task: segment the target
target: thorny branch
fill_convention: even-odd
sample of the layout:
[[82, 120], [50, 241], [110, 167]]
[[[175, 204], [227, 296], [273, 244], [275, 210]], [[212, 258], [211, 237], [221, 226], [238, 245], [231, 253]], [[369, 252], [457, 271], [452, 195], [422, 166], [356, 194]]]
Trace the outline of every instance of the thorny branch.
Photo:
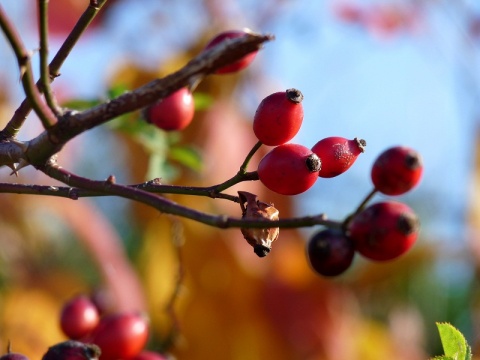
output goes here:
[[[267, 42], [273, 39], [272, 35], [248, 34], [242, 37], [228, 40], [210, 49], [203, 51], [179, 70], [163, 78], [153, 80], [145, 85], [84, 111], [75, 111], [57, 108], [49, 83], [55, 79], [62, 64], [80, 37], [106, 0], [91, 0], [88, 7], [50, 64], [46, 64], [48, 51], [46, 19], [48, 1], [39, 0], [41, 18], [39, 23], [41, 62], [41, 79], [35, 84], [31, 67], [30, 57], [14, 27], [0, 5], [0, 25], [17, 58], [22, 77], [22, 83], [27, 97], [17, 110], [5, 129], [0, 134], [0, 166], [6, 165], [12, 168], [16, 175], [18, 169], [29, 164], [51, 177], [64, 183], [69, 186], [48, 186], [5, 183], [0, 184], [0, 192], [57, 196], [73, 199], [89, 196], [117, 196], [146, 204], [164, 213], [178, 216], [220, 228], [244, 227], [265, 228], [273, 227], [292, 228], [317, 225], [331, 226], [340, 226], [340, 222], [327, 220], [323, 214], [298, 218], [283, 219], [274, 221], [263, 219], [245, 219], [204, 213], [176, 203], [159, 194], [185, 194], [218, 198], [239, 202], [238, 196], [223, 193], [223, 191], [240, 182], [258, 180], [258, 173], [247, 171], [248, 162], [262, 144], [258, 143], [252, 148], [239, 170], [232, 178], [218, 185], [207, 187], [174, 186], [161, 184], [159, 180], [152, 180], [142, 184], [130, 185], [117, 184], [113, 175], [103, 182], [79, 176], [65, 170], [56, 163], [54, 155], [59, 152], [68, 141], [88, 130], [101, 125], [120, 115], [141, 109], [185, 86], [196, 83], [216, 70], [239, 59], [247, 54], [258, 50]], [[15, 141], [15, 137], [32, 107], [44, 125], [45, 131], [36, 137], [26, 142]], [[41, 98], [43, 91], [46, 103]], [[15, 163], [20, 163], [20, 167], [15, 167]]]

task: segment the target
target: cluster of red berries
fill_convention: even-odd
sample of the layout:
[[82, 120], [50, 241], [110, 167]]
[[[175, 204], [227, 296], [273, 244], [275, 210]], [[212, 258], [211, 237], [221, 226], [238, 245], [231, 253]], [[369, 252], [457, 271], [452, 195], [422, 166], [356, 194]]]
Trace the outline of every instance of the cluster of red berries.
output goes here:
[[[346, 219], [341, 227], [324, 229], [314, 234], [307, 244], [307, 256], [313, 269], [320, 274], [326, 276], [335, 276], [341, 274], [351, 266], [356, 251], [369, 260], [384, 261], [395, 259], [410, 249], [416, 241], [419, 230], [419, 221], [417, 216], [411, 208], [401, 202], [393, 201], [382, 201], [360, 209]], [[374, 187], [374, 193], [378, 191], [386, 195], [400, 195], [406, 193], [419, 183], [423, 170], [422, 162], [419, 154], [411, 148], [397, 146], [384, 151], [375, 161], [371, 170], [371, 177]]]
[[60, 316], [60, 326], [63, 332], [69, 339], [79, 341], [88, 344], [94, 344], [99, 347], [101, 353], [100, 360], [118, 360], [122, 359], [137, 360], [166, 360], [164, 356], [156, 352], [145, 350], [145, 346], [147, 342], [149, 334], [149, 323], [148, 319], [144, 314], [136, 312], [131, 312], [109, 313], [104, 311], [93, 298], [82, 294], [72, 298], [64, 304]]
[[[169, 96], [144, 109], [144, 117], [148, 122], [165, 131], [179, 131], [184, 129], [192, 122], [195, 111], [195, 106], [191, 88], [185, 87], [173, 93]], [[241, 70], [248, 66], [255, 58], [257, 52], [252, 52], [235, 62], [218, 69], [214, 74], [226, 74], [236, 72]], [[246, 29], [244, 30], [233, 30], [222, 32], [209, 41], [205, 48], [207, 50], [225, 41], [243, 36], [250, 31]]]
[[261, 182], [272, 191], [285, 195], [297, 195], [311, 188], [318, 177], [329, 178], [342, 174], [352, 166], [359, 154], [363, 152], [366, 145], [365, 141], [356, 138], [352, 140], [337, 136], [324, 138], [316, 143], [311, 149], [299, 144], [288, 143], [298, 132], [302, 124], [304, 115], [302, 101], [304, 96], [298, 89], [288, 89], [288, 90], [271, 94], [262, 100], [255, 113], [253, 121], [253, 131], [260, 142], [266, 145], [276, 147], [263, 157], [258, 166], [258, 175]]

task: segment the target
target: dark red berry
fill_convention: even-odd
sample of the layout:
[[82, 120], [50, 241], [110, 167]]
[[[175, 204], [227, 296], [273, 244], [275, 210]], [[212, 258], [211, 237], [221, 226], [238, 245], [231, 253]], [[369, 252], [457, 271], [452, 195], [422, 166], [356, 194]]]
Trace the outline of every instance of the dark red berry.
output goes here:
[[348, 269], [352, 263], [354, 256], [354, 246], [351, 240], [339, 229], [328, 228], [320, 231], [312, 236], [307, 245], [307, 257], [312, 268], [321, 275], [326, 276], [335, 276], [339, 275]]
[[139, 353], [139, 354], [129, 360], [167, 360], [167, 357], [157, 352], [145, 350], [144, 350]]
[[145, 316], [137, 313], [120, 313], [105, 316], [101, 320], [100, 324], [94, 332], [92, 338], [92, 342], [100, 347], [102, 353], [101, 360], [107, 360], [128, 359], [137, 355], [142, 351], [148, 339], [148, 321]]
[[97, 307], [90, 299], [90, 298], [84, 295], [80, 295], [71, 299], [64, 304], [60, 316], [60, 326], [65, 335], [71, 339], [80, 339], [85, 337], [91, 333], [100, 322], [100, 316]]
[[[254, 59], [257, 53], [256, 51], [248, 54], [238, 60], [215, 71], [216, 74], [223, 74], [237, 72], [247, 67]], [[222, 42], [226, 40], [231, 39], [238, 38], [250, 33], [250, 29], [245, 29], [243, 30], [231, 30], [222, 32], [217, 35], [206, 45], [205, 49], [209, 49]]]
[[321, 166], [320, 158], [309, 149], [301, 145], [288, 143], [276, 147], [264, 156], [260, 162], [258, 168], [258, 175], [261, 182], [269, 189], [280, 194], [287, 195], [295, 195], [303, 192], [309, 189], [315, 182], [318, 177], [318, 172]]
[[28, 357], [22, 354], [8, 351], [8, 353], [1, 356], [0, 355], [0, 360], [29, 360]]
[[82, 342], [70, 340], [55, 345], [49, 348], [47, 352], [43, 355], [42, 360], [98, 360], [100, 356], [100, 350], [97, 345], [90, 344], [86, 344]]
[[352, 141], [342, 137], [328, 137], [319, 141], [313, 146], [312, 151], [318, 155], [322, 162], [322, 167], [319, 173], [319, 177], [325, 178], [329, 178], [337, 176], [345, 172], [353, 165], [359, 154], [363, 153], [366, 145], [366, 140], [355, 138]]
[[357, 251], [364, 256], [370, 259], [382, 261], [394, 259], [403, 254], [411, 248], [415, 242], [417, 238], [419, 230], [419, 221], [412, 209], [403, 203], [389, 201], [374, 204], [368, 207], [353, 217], [348, 225], [348, 235], [353, 242]]
[[410, 148], [402, 146], [396, 146], [385, 151], [376, 159], [372, 167], [371, 174], [372, 181], [376, 189], [382, 193], [388, 195], [400, 195], [406, 193], [418, 184], [421, 178], [423, 171], [423, 167], [422, 160], [418, 152]]
[[296, 89], [289, 89], [284, 92], [277, 92], [270, 95], [263, 99], [259, 105], [254, 116], [253, 125], [253, 129], [256, 136], [263, 144], [270, 146], [275, 146], [283, 144], [291, 140], [298, 132], [302, 124], [304, 114], [302, 102], [303, 98], [302, 93]]
[[190, 124], [193, 118], [195, 110], [195, 107], [192, 94], [189, 89], [183, 88], [162, 99], [144, 110], [144, 118], [150, 123], [165, 131], [177, 131], [182, 130]]

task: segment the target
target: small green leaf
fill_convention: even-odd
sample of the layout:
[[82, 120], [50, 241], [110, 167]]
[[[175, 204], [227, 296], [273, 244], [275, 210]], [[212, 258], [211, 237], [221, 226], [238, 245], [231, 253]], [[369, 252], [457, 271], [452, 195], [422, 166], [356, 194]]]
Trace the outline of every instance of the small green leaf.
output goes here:
[[462, 360], [471, 360], [471, 350], [464, 336], [460, 331], [450, 324], [446, 323], [437, 323], [437, 327], [439, 332], [442, 344], [445, 354], [445, 359]]
[[169, 153], [169, 158], [174, 161], [194, 171], [199, 172], [201, 171], [203, 163], [202, 158], [198, 151], [192, 147], [186, 146], [175, 146], [170, 148]]
[[200, 110], [204, 110], [207, 109], [213, 104], [214, 100], [212, 96], [206, 93], [199, 92], [195, 92], [193, 95], [194, 100], [195, 108], [196, 111]]

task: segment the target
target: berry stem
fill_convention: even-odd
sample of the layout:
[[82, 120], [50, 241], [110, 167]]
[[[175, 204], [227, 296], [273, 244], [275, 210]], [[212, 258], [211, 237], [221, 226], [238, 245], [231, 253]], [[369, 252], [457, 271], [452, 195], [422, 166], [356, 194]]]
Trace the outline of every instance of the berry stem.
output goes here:
[[373, 188], [365, 197], [355, 210], [355, 211], [346, 217], [342, 225], [343, 229], [346, 229], [349, 223], [353, 217], [362, 211], [373, 197], [378, 191], [376, 188]]
[[245, 174], [246, 172], [247, 167], [250, 161], [253, 156], [258, 150], [262, 145], [262, 141], [258, 141], [253, 147], [247, 155], [244, 161], [240, 167], [239, 173]]

